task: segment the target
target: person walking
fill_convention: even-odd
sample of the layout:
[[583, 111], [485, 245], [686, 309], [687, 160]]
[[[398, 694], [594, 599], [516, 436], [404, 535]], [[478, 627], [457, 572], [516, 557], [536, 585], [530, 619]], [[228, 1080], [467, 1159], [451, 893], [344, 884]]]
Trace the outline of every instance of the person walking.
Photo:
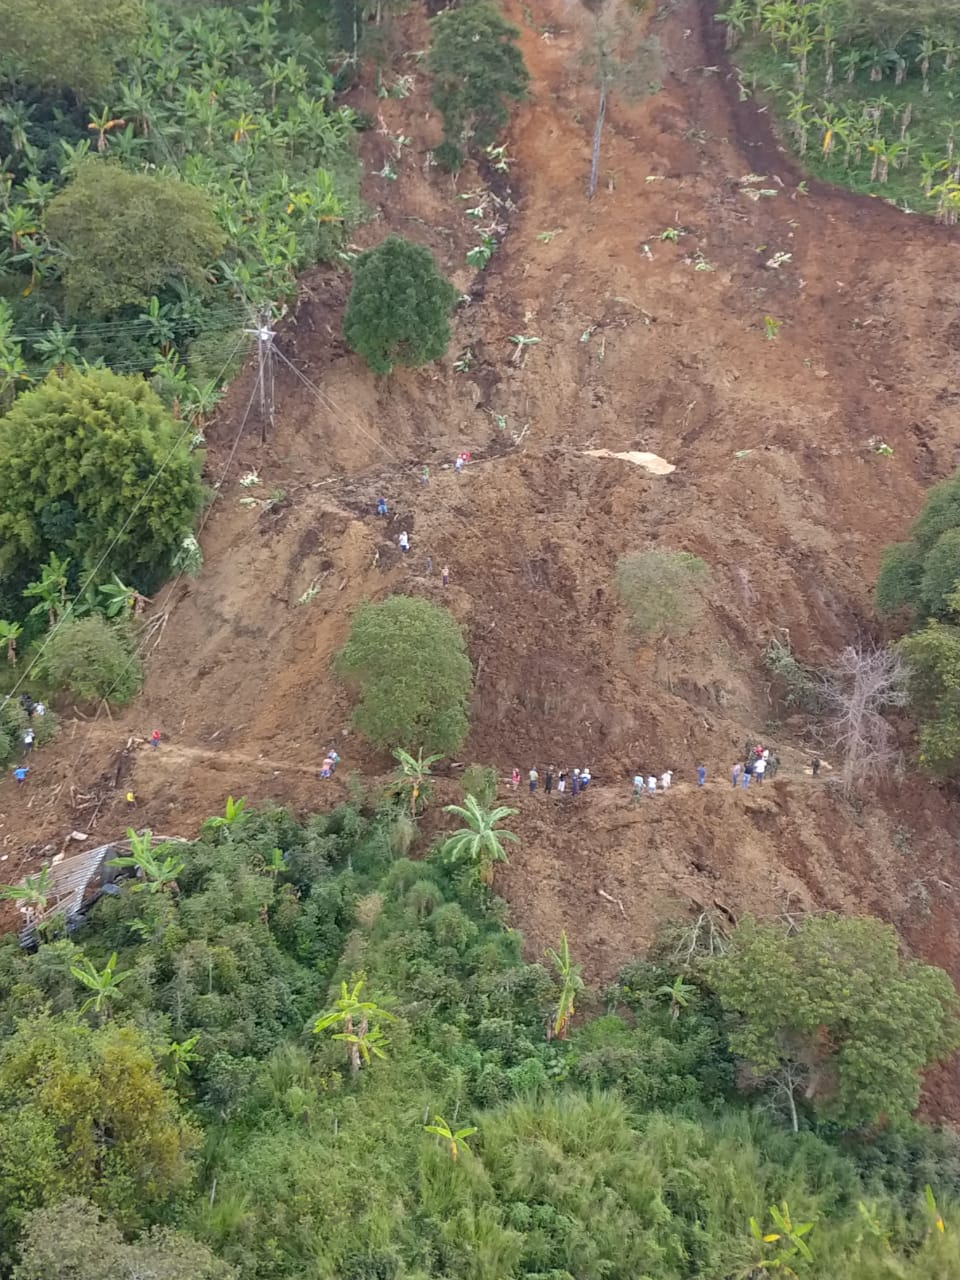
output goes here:
[[571, 795], [575, 797], [578, 795], [581, 787], [581, 777], [579, 769], [574, 769], [571, 778]]
[[405, 554], [409, 551], [409, 538], [407, 533], [404, 529], [398, 536], [398, 543], [401, 551]]
[[528, 778], [529, 780], [529, 790], [531, 794], [535, 793], [539, 777], [537, 769], [534, 767], [529, 770]]
[[17, 783], [18, 787], [22, 786], [29, 771], [29, 766], [20, 766], [13, 769], [13, 776]]
[[462, 473], [464, 463], [464, 459], [462, 454], [457, 456], [454, 466], [455, 472], [458, 476]]
[[756, 761], [754, 768], [754, 775], [758, 784], [763, 782], [764, 775], [767, 767], [767, 761], [762, 757]]
[[657, 781], [655, 775], [652, 774], [647, 777], [647, 790], [650, 795], [656, 795]]
[[820, 758], [815, 755], [811, 761], [811, 771], [814, 778], [818, 776], [821, 764]]
[[664, 771], [661, 777], [661, 786], [664, 791], [669, 790], [672, 782], [672, 770], [669, 769]]
[[25, 758], [33, 748], [35, 737], [33, 729], [28, 727], [24, 731], [22, 736], [23, 744], [23, 753]]
[[134, 810], [136, 806], [136, 798], [134, 793], [128, 790], [125, 798], [128, 811]]
[[328, 779], [332, 776], [333, 770], [333, 762], [329, 756], [324, 758], [321, 764], [320, 773], [319, 775], [321, 779]]
[[580, 784], [581, 790], [586, 789], [593, 778], [588, 767], [581, 770], [580, 779]]
[[159, 729], [154, 729], [151, 735], [150, 742], [152, 748], [155, 749], [160, 745], [161, 735]]
[[515, 791], [518, 790], [520, 779], [520, 772], [518, 768], [513, 768], [511, 776], [511, 783], [512, 787]]
[[427, 575], [432, 575], [432, 570], [433, 564], [432, 557], [428, 555], [425, 557], [424, 562], [425, 571]]
[[38, 701], [34, 705], [31, 715], [39, 718], [45, 714], [46, 708], [42, 701]]
[[553, 766], [549, 766], [546, 771], [544, 782], [544, 789], [546, 794], [550, 795], [552, 791], [554, 776], [554, 770]]
[[742, 766], [740, 762], [736, 762], [731, 770], [732, 785], [734, 789], [737, 787], [742, 770]]
[[633, 778], [633, 804], [638, 803], [644, 792], [644, 778], [641, 772], [638, 771]]
[[381, 517], [386, 517], [388, 513], [387, 501], [384, 497], [380, 497], [377, 502], [377, 515]]
[[559, 794], [564, 794], [566, 789], [567, 771], [562, 769], [558, 771], [557, 782], [557, 789]]
[[744, 761], [741, 783], [741, 788], [748, 788], [753, 771], [753, 764], [750, 760]]
[[444, 588], [448, 587], [450, 574], [449, 566], [445, 564], [441, 571], [442, 586]]
[[706, 779], [706, 766], [702, 763], [697, 766], [697, 781], [698, 787], [702, 787], [705, 783]]

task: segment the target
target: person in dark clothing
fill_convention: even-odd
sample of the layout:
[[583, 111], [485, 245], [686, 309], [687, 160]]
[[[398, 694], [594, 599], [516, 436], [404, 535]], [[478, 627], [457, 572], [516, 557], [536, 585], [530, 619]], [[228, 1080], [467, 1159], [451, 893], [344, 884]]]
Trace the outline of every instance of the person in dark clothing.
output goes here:
[[580, 789], [580, 771], [575, 769], [571, 777], [571, 792], [572, 796], [578, 796]]
[[821, 764], [819, 757], [815, 755], [812, 759], [811, 764], [812, 777], [817, 778]]
[[545, 793], [549, 795], [552, 791], [553, 781], [553, 767], [549, 766], [545, 772], [544, 787]]

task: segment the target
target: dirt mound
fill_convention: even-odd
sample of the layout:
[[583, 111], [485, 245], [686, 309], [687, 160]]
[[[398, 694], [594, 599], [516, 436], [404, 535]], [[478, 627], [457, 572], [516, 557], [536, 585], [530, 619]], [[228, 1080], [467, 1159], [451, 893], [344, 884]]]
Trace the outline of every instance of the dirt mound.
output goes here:
[[[536, 950], [566, 924], [593, 977], [607, 979], [671, 904], [718, 900], [734, 914], [795, 903], [877, 911], [898, 921], [920, 950], [960, 973], [960, 956], [939, 949], [954, 911], [954, 815], [939, 794], [918, 783], [855, 812], [804, 783], [799, 753], [779, 780], [744, 799], [716, 786], [684, 788], [632, 810], [627, 780], [640, 762], [688, 775], [699, 757], [722, 778], [750, 732], [790, 744], [791, 727], [777, 724], [760, 655], [769, 636], [787, 633], [798, 656], [815, 662], [870, 628], [870, 590], [882, 546], [901, 535], [928, 485], [957, 466], [957, 400], [949, 326], [960, 288], [943, 264], [954, 233], [813, 183], [807, 196], [755, 103], [738, 104], [712, 39], [708, 5], [672, 4], [649, 29], [661, 88], [636, 102], [610, 95], [595, 199], [585, 198], [596, 90], [583, 59], [596, 19], [564, 0], [512, 4], [534, 85], [510, 132], [508, 172], [467, 170], [456, 183], [427, 164], [439, 131], [420, 80], [407, 100], [381, 100], [361, 89], [355, 102], [378, 122], [365, 141], [365, 196], [376, 217], [356, 234], [361, 246], [394, 229], [429, 244], [464, 294], [450, 357], [439, 366], [373, 379], [338, 335], [346, 279], [326, 268], [305, 281], [299, 310], [280, 329], [276, 426], [263, 448], [254, 414], [240, 430], [253, 376], [240, 378], [211, 437], [210, 476], [230, 467], [202, 537], [206, 565], [197, 581], [177, 581], [157, 604], [169, 614], [141, 699], [116, 721], [74, 722], [57, 748], [39, 754], [22, 795], [0, 783], [4, 852], [34, 856], [80, 824], [105, 840], [127, 825], [123, 791], [135, 790], [137, 823], [188, 834], [230, 794], [309, 807], [347, 791], [343, 777], [321, 785], [314, 772], [333, 741], [349, 770], [376, 775], [388, 764], [349, 732], [348, 705], [329, 668], [357, 602], [401, 589], [445, 601], [467, 628], [478, 680], [466, 756], [504, 769], [552, 760], [591, 764], [601, 782], [579, 807], [523, 801], [523, 846], [502, 883]], [[712, 607], [698, 633], [654, 651], [627, 641], [612, 581], [617, 557], [653, 545], [696, 552], [714, 567]], [[464, 262], [476, 232], [463, 210], [487, 192], [506, 236], [486, 271], [478, 276]], [[131, 777], [119, 787], [113, 759], [158, 725], [165, 736], [159, 751], [134, 747]], [[677, 466], [665, 476], [585, 451], [653, 454]], [[894, 454], [878, 458], [867, 441], [880, 434]], [[463, 448], [473, 459], [460, 477], [450, 464]], [[262, 484], [240, 489], [239, 477], [255, 468]], [[409, 557], [396, 549], [401, 528], [411, 536]], [[779, 337], [766, 338], [765, 316], [780, 321]], [[396, 181], [376, 173], [393, 155]], [[411, 48], [425, 44], [413, 15]]]

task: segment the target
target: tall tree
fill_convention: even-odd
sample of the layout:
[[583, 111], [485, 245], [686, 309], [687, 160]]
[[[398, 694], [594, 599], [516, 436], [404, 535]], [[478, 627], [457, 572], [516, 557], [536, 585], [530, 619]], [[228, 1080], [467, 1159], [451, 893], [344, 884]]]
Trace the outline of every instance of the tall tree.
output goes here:
[[731, 1018], [729, 1048], [746, 1061], [759, 1080], [789, 1068], [814, 1114], [852, 1128], [872, 1123], [881, 1115], [891, 1119], [908, 1116], [918, 1103], [921, 1071], [960, 1044], [957, 994], [947, 973], [901, 956], [896, 930], [877, 919], [807, 916], [795, 931], [746, 919], [731, 935], [729, 952], [706, 963], [706, 976]]
[[931, 620], [928, 625], [900, 642], [899, 649], [907, 668], [908, 686], [912, 706], [920, 721], [919, 748], [920, 763], [924, 770], [938, 777], [948, 777], [960, 771], [960, 628]]
[[211, 198], [203, 190], [173, 178], [130, 172], [109, 160], [89, 158], [82, 163], [70, 184], [51, 201], [44, 219], [44, 231], [62, 255], [67, 305], [72, 310], [105, 314], [127, 305], [144, 305], [165, 286], [177, 280], [203, 289], [227, 239], [215, 220]]
[[520, 32], [503, 19], [497, 6], [489, 0], [468, 0], [463, 4], [443, 10], [432, 20], [433, 38], [427, 64], [432, 77], [432, 100], [442, 115], [448, 157], [452, 162], [472, 142], [481, 147], [490, 146], [509, 118], [508, 103], [525, 97], [529, 76], [516, 41]]
[[0, 43], [0, 77], [34, 87], [68, 89], [85, 98], [95, 98], [105, 93], [113, 78], [117, 61], [132, 51], [147, 24], [144, 0], [113, 0], [108, 10], [95, 0], [0, 0], [0, 27], [4, 35]]
[[391, 236], [376, 247], [361, 254], [354, 264], [353, 283], [343, 321], [344, 336], [351, 347], [360, 354], [376, 374], [388, 374], [395, 364], [413, 367], [431, 362], [443, 356], [451, 339], [449, 317], [457, 297], [455, 288], [439, 271], [429, 250], [397, 236]]
[[67, 556], [80, 574], [96, 570], [98, 581], [108, 581], [113, 573], [148, 593], [163, 580], [202, 503], [198, 456], [191, 454], [181, 426], [175, 422], [143, 380], [99, 369], [48, 376], [44, 383], [21, 396], [0, 423], [0, 575], [36, 570], [52, 552]]
[[462, 745], [468, 729], [467, 711], [473, 678], [462, 629], [448, 611], [422, 599], [397, 595], [378, 603], [362, 603], [354, 616], [347, 642], [336, 658], [336, 670], [360, 688], [360, 699], [354, 714], [355, 723], [372, 742], [387, 749], [408, 743], [432, 752], [451, 753]]

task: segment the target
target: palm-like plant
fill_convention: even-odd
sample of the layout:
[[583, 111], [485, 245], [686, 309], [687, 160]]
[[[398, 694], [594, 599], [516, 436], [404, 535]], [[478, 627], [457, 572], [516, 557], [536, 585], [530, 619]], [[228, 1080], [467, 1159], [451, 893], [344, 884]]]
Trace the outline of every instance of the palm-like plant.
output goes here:
[[478, 1132], [477, 1127], [463, 1127], [453, 1132], [442, 1116], [434, 1116], [433, 1124], [423, 1126], [424, 1130], [444, 1140], [447, 1144], [453, 1163], [457, 1162], [461, 1145], [464, 1150], [470, 1151], [466, 1139]]
[[122, 868], [134, 868], [143, 880], [132, 886], [133, 892], [144, 889], [152, 893], [158, 893], [176, 882], [178, 875], [184, 870], [185, 862], [167, 854], [161, 861], [159, 854], [163, 850], [154, 850], [152, 843], [152, 834], [148, 829], [138, 836], [132, 829], [127, 829], [127, 836], [130, 846], [130, 854], [111, 859], [107, 865]]
[[230, 794], [226, 801], [224, 814], [211, 817], [206, 824], [212, 829], [230, 828], [241, 823], [247, 815], [246, 810], [246, 798], [235, 800]]
[[578, 995], [585, 988], [581, 975], [581, 966], [572, 961], [566, 932], [562, 930], [558, 950], [547, 949], [546, 956], [554, 964], [561, 986], [551, 1032], [553, 1038], [562, 1040], [566, 1039], [570, 1021], [575, 1012], [575, 1002]]
[[488, 809], [482, 808], [474, 796], [466, 796], [463, 805], [449, 805], [444, 807], [444, 812], [456, 814], [466, 825], [447, 839], [441, 849], [442, 856], [448, 861], [468, 864], [477, 871], [481, 884], [492, 885], [494, 863], [509, 861], [502, 843], [518, 843], [518, 837], [510, 831], [497, 828], [496, 824], [505, 818], [517, 814], [519, 810], [505, 806]]
[[113, 117], [109, 109], [105, 108], [98, 115], [94, 114], [87, 126], [88, 130], [96, 133], [96, 150], [101, 154], [106, 150], [108, 143], [107, 133], [126, 125], [126, 120], [121, 117]]
[[99, 605], [106, 617], [115, 618], [123, 616], [132, 612], [135, 606], [137, 594], [133, 588], [125, 585], [115, 573], [111, 581], [100, 585], [97, 589], [100, 598]]
[[177, 1079], [184, 1075], [189, 1075], [193, 1063], [200, 1060], [201, 1056], [193, 1051], [199, 1039], [199, 1035], [195, 1035], [182, 1042], [174, 1041], [168, 1046], [167, 1053], [170, 1059], [171, 1068], [173, 1075]]
[[398, 763], [391, 784], [391, 790], [398, 795], [408, 794], [411, 815], [415, 815], [419, 806], [421, 810], [431, 794], [432, 786], [430, 779], [432, 766], [442, 757], [438, 753], [424, 757], [421, 747], [416, 758], [402, 749], [398, 748], [392, 752]]
[[23, 590], [22, 595], [25, 599], [35, 599], [39, 602], [30, 610], [30, 616], [37, 616], [46, 613], [50, 627], [55, 626], [59, 618], [66, 610], [66, 592], [70, 559], [60, 559], [55, 552], [51, 552], [48, 560], [40, 569], [40, 578], [31, 583]]
[[12, 666], [16, 666], [17, 660], [16, 647], [17, 641], [21, 634], [23, 629], [20, 624], [0, 619], [0, 645], [5, 644], [7, 661]]
[[81, 1013], [92, 1007], [97, 1014], [104, 1012], [105, 1016], [109, 1016], [109, 1002], [118, 999], [120, 984], [133, 974], [132, 970], [116, 973], [117, 953], [113, 952], [104, 969], [98, 971], [87, 957], [81, 957], [79, 965], [71, 965], [71, 974], [92, 993], [81, 1007]]
[[364, 1001], [360, 997], [366, 979], [360, 977], [350, 989], [345, 981], [341, 983], [341, 993], [333, 1007], [317, 1017], [313, 1032], [318, 1033], [333, 1026], [342, 1026], [343, 1030], [334, 1034], [332, 1038], [347, 1044], [352, 1073], [360, 1072], [361, 1061], [369, 1065], [372, 1057], [385, 1058], [386, 1039], [377, 1023], [382, 1020], [392, 1020], [393, 1015], [377, 1006], [374, 1001]]
[[685, 983], [682, 975], [678, 975], [673, 984], [665, 984], [656, 990], [656, 995], [665, 997], [670, 1000], [671, 1015], [673, 1019], [677, 1019], [683, 1009], [687, 1008], [691, 998], [696, 993], [696, 988], [692, 985]]
[[32, 209], [25, 203], [18, 203], [0, 212], [0, 228], [9, 239], [11, 253], [18, 253], [23, 249], [26, 239], [36, 235], [39, 230], [36, 211]]
[[[796, 1280], [796, 1273], [789, 1263], [799, 1255], [806, 1261], [812, 1261], [812, 1254], [804, 1237], [813, 1229], [814, 1222], [793, 1222], [787, 1202], [783, 1201], [779, 1207], [775, 1205], [770, 1206], [769, 1213], [775, 1229], [764, 1231], [754, 1216], [749, 1219], [751, 1237], [762, 1247], [762, 1255], [743, 1275], [748, 1276], [755, 1275], [757, 1271], [774, 1271]], [[769, 1252], [768, 1245], [778, 1246], [775, 1252]]]
[[55, 370], [61, 377], [66, 367], [73, 367], [80, 363], [81, 355], [75, 344], [77, 333], [76, 327], [64, 328], [59, 321], [55, 321], [46, 332], [44, 336], [33, 344], [35, 352], [43, 357], [46, 372]]
[[15, 901], [25, 908], [42, 913], [47, 907], [52, 886], [52, 875], [50, 869], [45, 866], [36, 874], [27, 876], [18, 884], [0, 886], [0, 900]]

